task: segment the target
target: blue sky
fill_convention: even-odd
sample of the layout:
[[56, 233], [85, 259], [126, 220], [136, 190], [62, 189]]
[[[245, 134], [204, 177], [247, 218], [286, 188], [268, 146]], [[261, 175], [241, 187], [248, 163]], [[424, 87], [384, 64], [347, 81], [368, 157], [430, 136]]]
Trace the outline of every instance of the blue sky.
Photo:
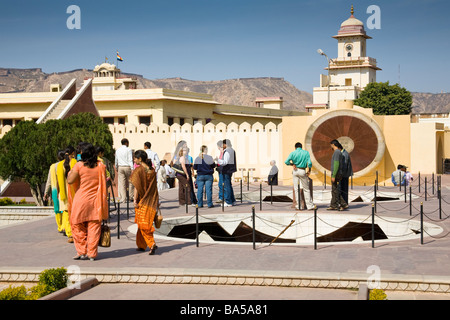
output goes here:
[[[119, 65], [123, 72], [136, 73], [150, 79], [173, 77], [207, 81], [249, 77], [283, 77], [301, 90], [312, 92], [313, 87], [319, 85], [319, 73], [325, 73], [326, 60], [316, 52], [319, 47], [331, 58], [337, 57], [337, 41], [331, 37], [337, 34], [341, 23], [350, 16], [350, 5], [354, 4], [355, 16], [365, 23], [372, 14], [365, 12], [370, 5], [378, 5], [381, 13], [381, 29], [365, 29], [372, 38], [367, 44], [368, 55], [376, 59], [383, 70], [378, 72], [377, 81], [398, 83], [413, 92], [450, 92], [450, 59], [450, 2], [443, 0], [344, 1], [340, 0], [144, 0], [127, 1], [105, 0], [40, 0], [16, 0], [2, 3], [0, 13], [0, 68], [41, 68], [47, 73], [65, 71], [82, 68], [92, 69], [107, 58], [115, 64], [115, 51], [119, 51], [124, 60]], [[81, 30], [69, 30], [65, 24], [70, 15], [65, 12], [70, 5], [78, 5], [81, 10]]]

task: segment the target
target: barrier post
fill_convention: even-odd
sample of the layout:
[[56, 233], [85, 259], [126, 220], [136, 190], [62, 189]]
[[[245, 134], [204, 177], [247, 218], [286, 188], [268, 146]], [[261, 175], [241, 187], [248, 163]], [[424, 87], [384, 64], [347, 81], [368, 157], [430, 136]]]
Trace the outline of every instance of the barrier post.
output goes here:
[[326, 189], [326, 170], [324, 170], [324, 189]]
[[249, 191], [249, 187], [250, 177], [249, 171], [248, 169], [247, 176], [247, 191]]
[[423, 202], [421, 202], [420, 209], [420, 217], [421, 233], [421, 243], [423, 246]]
[[439, 219], [442, 219], [442, 212], [441, 197], [441, 186], [438, 187], [438, 192], [439, 208]]
[[270, 191], [271, 205], [273, 204], [273, 187], [271, 183], [270, 187]]
[[412, 216], [412, 188], [410, 184], [409, 193], [409, 206], [410, 216]]
[[434, 187], [435, 180], [434, 177], [434, 173], [432, 173], [432, 194], [434, 195], [435, 194]]
[[378, 182], [379, 180], [378, 175], [378, 171], [376, 171], [376, 187], [378, 191]]
[[242, 197], [243, 199], [243, 187], [242, 189], [243, 185], [243, 182], [241, 178], [240, 185], [240, 190], [241, 200], [241, 204], [243, 201]]
[[419, 182], [418, 187], [418, 191], [420, 195], [421, 189], [421, 179], [420, 170], [418, 174], [418, 180]]
[[262, 211], [262, 183], [260, 183], [260, 211]]
[[256, 207], [252, 206], [252, 234], [253, 246], [253, 250], [256, 250], [256, 246], [255, 244], [256, 240], [255, 225], [255, 208]]
[[314, 250], [317, 250], [317, 207], [315, 204], [314, 213]]
[[117, 213], [117, 239], [120, 239], [120, 202], [118, 202]]
[[374, 190], [374, 201], [373, 206], [376, 213], [377, 198], [377, 190], [375, 185]]
[[301, 199], [302, 201], [301, 196], [300, 183], [298, 183], [298, 200], [297, 198], [298, 202], [298, 209], [301, 210]]
[[406, 181], [405, 183], [404, 193], [405, 199], [405, 204], [407, 202], [406, 198], [407, 194]]
[[221, 206], [222, 208], [222, 212], [224, 212], [225, 195], [224, 184], [223, 182], [222, 184], [222, 189], [223, 193], [221, 194], [223, 194]]
[[427, 178], [425, 175], [425, 184], [424, 188], [425, 190], [424, 189], [425, 197], [425, 201], [427, 201]]
[[438, 194], [439, 210], [439, 219], [442, 219], [442, 212], [441, 197], [441, 186], [439, 182], [438, 187], [438, 191], [437, 189]]
[[127, 219], [129, 219], [129, 190], [128, 188], [126, 193], [127, 199]]
[[186, 184], [185, 187], [185, 210], [187, 215], [188, 211], [188, 204], [190, 196], [190, 193], [188, 196], [188, 184]]
[[108, 199], [107, 197], [108, 201], [108, 224], [110, 221], [110, 193], [108, 193]]
[[196, 247], [199, 247], [199, 224], [198, 207], [198, 203], [196, 206]]
[[372, 225], [371, 229], [373, 230], [371, 230], [372, 236], [372, 248], [374, 248], [375, 238], [375, 230], [374, 226], [375, 214], [375, 208], [373, 204], [372, 206]]

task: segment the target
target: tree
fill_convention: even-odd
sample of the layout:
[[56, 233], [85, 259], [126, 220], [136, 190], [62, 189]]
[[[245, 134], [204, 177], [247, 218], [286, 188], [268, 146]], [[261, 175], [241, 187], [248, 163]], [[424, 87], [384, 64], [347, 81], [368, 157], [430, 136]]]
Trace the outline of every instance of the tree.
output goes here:
[[29, 185], [36, 204], [43, 205], [43, 189], [47, 180], [50, 165], [57, 161], [57, 152], [71, 145], [75, 147], [82, 141], [88, 142], [96, 146], [102, 146], [105, 150], [105, 156], [112, 161], [114, 155], [112, 135], [107, 125], [98, 117], [90, 113], [80, 113], [63, 120], [50, 120], [42, 124], [37, 124], [32, 121], [21, 121], [0, 140], [0, 177], [5, 180], [18, 181], [24, 181]]
[[412, 103], [412, 96], [410, 92], [397, 84], [393, 85], [389, 85], [389, 82], [381, 83], [371, 83], [367, 85], [360, 95], [358, 99], [354, 100], [354, 104], [366, 108], [372, 108], [375, 115], [401, 115], [410, 114]]

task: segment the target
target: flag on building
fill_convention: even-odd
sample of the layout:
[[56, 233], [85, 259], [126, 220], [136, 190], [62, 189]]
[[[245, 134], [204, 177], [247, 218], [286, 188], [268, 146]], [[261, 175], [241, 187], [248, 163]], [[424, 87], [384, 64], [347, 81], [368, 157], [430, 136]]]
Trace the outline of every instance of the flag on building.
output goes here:
[[117, 52], [117, 60], [119, 61], [123, 61], [122, 57], [119, 55], [119, 52]]

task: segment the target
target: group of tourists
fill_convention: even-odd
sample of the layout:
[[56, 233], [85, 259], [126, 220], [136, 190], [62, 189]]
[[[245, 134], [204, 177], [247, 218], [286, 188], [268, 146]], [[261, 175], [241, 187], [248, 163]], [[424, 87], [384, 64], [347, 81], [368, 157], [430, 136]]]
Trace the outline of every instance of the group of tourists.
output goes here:
[[[107, 189], [114, 185], [115, 173], [117, 171], [118, 202], [130, 201], [134, 203], [135, 221], [138, 227], [136, 238], [137, 251], [145, 251], [148, 246], [151, 256], [157, 248], [153, 235], [155, 228], [153, 223], [160, 206], [159, 192], [174, 187], [175, 178], [179, 182], [179, 205], [197, 205], [203, 208], [203, 190], [205, 190], [208, 208], [214, 207], [212, 196], [213, 175], [215, 169], [219, 174], [219, 201], [224, 201], [224, 206], [233, 206], [236, 201], [231, 183], [232, 174], [236, 171], [236, 155], [229, 140], [220, 140], [217, 144], [221, 156], [214, 158], [208, 154], [207, 146], [202, 146], [195, 160], [190, 156], [186, 141], [179, 141], [169, 165], [166, 160], [160, 160], [158, 154], [151, 150], [151, 142], [145, 142], [143, 149], [135, 151], [131, 150], [127, 139], [122, 139], [120, 148], [116, 149], [114, 167], [109, 160], [103, 157], [104, 149], [82, 141], [76, 148], [70, 146], [58, 152], [57, 157], [58, 161], [50, 166], [44, 199], [52, 198], [58, 231], [66, 235], [69, 243], [74, 243], [77, 254], [74, 259], [86, 259], [95, 260], [98, 254], [98, 248], [101, 232], [101, 225], [108, 217]], [[198, 193], [194, 192], [194, 175]]]
[[74, 243], [77, 254], [73, 259], [87, 259], [94, 260], [97, 256], [102, 221], [108, 219], [107, 186], [107, 176], [111, 177], [103, 158], [98, 156], [104, 149], [97, 150], [91, 143], [81, 142], [76, 149], [71, 146], [57, 153], [58, 161], [50, 166], [45, 195], [45, 199], [52, 198], [58, 231], [67, 235], [69, 243]]
[[[116, 150], [115, 157], [115, 165], [118, 175], [118, 202], [123, 203], [127, 201], [133, 201], [135, 192], [134, 189], [134, 185], [129, 183], [131, 175], [134, 170], [139, 165], [135, 164], [133, 150], [129, 146], [129, 140], [125, 138], [121, 140], [121, 146]], [[175, 187], [174, 186], [175, 176], [175, 172], [168, 164], [166, 160], [161, 160], [156, 152], [151, 149], [151, 142], [145, 142], [142, 149], [147, 155], [147, 159], [151, 165], [152, 169], [155, 171], [157, 182], [157, 188], [159, 191]]]
[[[95, 260], [98, 254], [98, 247], [100, 239], [102, 222], [108, 219], [107, 187], [114, 184], [115, 171], [109, 160], [103, 157], [103, 151], [102, 147], [96, 148], [91, 143], [81, 142], [76, 149], [71, 146], [57, 153], [58, 161], [50, 166], [47, 184], [44, 199], [52, 198], [58, 231], [66, 235], [69, 243], [74, 243], [77, 255], [73, 258], [77, 260], [84, 259]], [[135, 211], [135, 221], [138, 227], [136, 239], [137, 250], [144, 251], [149, 246], [150, 254], [154, 254], [157, 247], [153, 237], [154, 228], [153, 221], [159, 208], [159, 200], [156, 173], [153, 164], [146, 151], [138, 150], [134, 154], [127, 155], [133, 164], [133, 169], [127, 181], [132, 181]], [[118, 166], [116, 157], [116, 166], [119, 176], [126, 174], [128, 170], [122, 170], [122, 166]]]
[[[332, 184], [331, 197], [331, 201], [327, 210], [338, 210], [340, 211], [348, 209], [348, 191], [349, 179], [353, 174], [352, 166], [350, 156], [338, 140], [335, 139], [330, 142], [330, 146], [333, 151], [331, 159], [331, 178]], [[309, 176], [312, 168], [312, 164], [309, 152], [303, 149], [301, 142], [295, 143], [295, 150], [291, 152], [285, 162], [286, 165], [293, 166], [293, 176], [294, 198], [299, 195], [303, 194], [304, 203], [307, 210], [314, 210], [315, 206], [312, 199], [311, 193]], [[302, 209], [301, 199], [298, 199], [297, 204], [293, 206], [298, 210]]]
[[[201, 146], [198, 156], [194, 159], [189, 155], [189, 150], [186, 141], [180, 141], [175, 149], [174, 156], [171, 163], [171, 167], [175, 170], [179, 188], [179, 205], [189, 205], [198, 206], [199, 208], [203, 207], [203, 191], [205, 189], [208, 209], [214, 207], [212, 197], [213, 175], [215, 169], [218, 173], [219, 179], [218, 183], [219, 187], [218, 202], [223, 202], [225, 207], [229, 207], [235, 205], [236, 201], [232, 185], [232, 176], [237, 170], [236, 154], [231, 144], [231, 140], [226, 139], [217, 141], [217, 147], [221, 156], [214, 158], [208, 154], [208, 149], [206, 145]], [[196, 196], [194, 190], [195, 183], [198, 191]], [[196, 182], [193, 181], [196, 172]]]
[[413, 180], [413, 178], [412, 174], [408, 171], [407, 170], [407, 166], [400, 164], [399, 164], [396, 171], [394, 171], [391, 175], [391, 180], [395, 187], [396, 186], [409, 186]]
[[[46, 200], [50, 197], [53, 201], [57, 227], [59, 232], [64, 233], [68, 238], [68, 242], [74, 243], [77, 254], [73, 259], [88, 259], [93, 260], [97, 257], [102, 222], [108, 218], [107, 188], [114, 185], [115, 175], [117, 170], [118, 194], [118, 202], [130, 201], [134, 203], [135, 213], [135, 222], [138, 227], [136, 238], [137, 251], [143, 251], [150, 247], [150, 254], [154, 254], [157, 248], [153, 235], [155, 229], [153, 222], [159, 210], [160, 202], [159, 195], [161, 191], [174, 187], [174, 181], [178, 179], [178, 201], [180, 205], [191, 205], [203, 207], [203, 192], [206, 192], [206, 204], [208, 208], [214, 207], [212, 196], [213, 176], [217, 170], [219, 178], [219, 192], [217, 201], [227, 207], [235, 205], [236, 201], [232, 185], [232, 176], [237, 170], [236, 153], [228, 139], [218, 140], [217, 145], [219, 156], [214, 158], [208, 154], [208, 147], [203, 144], [194, 160], [191, 155], [186, 141], [180, 141], [175, 148], [171, 161], [161, 160], [156, 152], [152, 151], [150, 142], [145, 142], [142, 149], [134, 152], [129, 147], [129, 140], [122, 139], [120, 148], [116, 149], [114, 167], [109, 160], [103, 157], [104, 149], [82, 141], [76, 148], [70, 146], [58, 152], [57, 157], [58, 161], [50, 166], [45, 195]], [[353, 174], [350, 156], [337, 139], [330, 142], [333, 153], [331, 158], [332, 198], [328, 210], [344, 210], [348, 208], [348, 180]], [[294, 205], [297, 210], [302, 210], [301, 198], [295, 203], [295, 195], [303, 194], [304, 207], [309, 210], [313, 210], [315, 206], [312, 200], [309, 177], [312, 165], [309, 152], [303, 149], [301, 143], [297, 142], [294, 151], [289, 154], [285, 164], [293, 167], [293, 183]], [[275, 161], [271, 161], [271, 170], [267, 183], [277, 185], [277, 170]]]

